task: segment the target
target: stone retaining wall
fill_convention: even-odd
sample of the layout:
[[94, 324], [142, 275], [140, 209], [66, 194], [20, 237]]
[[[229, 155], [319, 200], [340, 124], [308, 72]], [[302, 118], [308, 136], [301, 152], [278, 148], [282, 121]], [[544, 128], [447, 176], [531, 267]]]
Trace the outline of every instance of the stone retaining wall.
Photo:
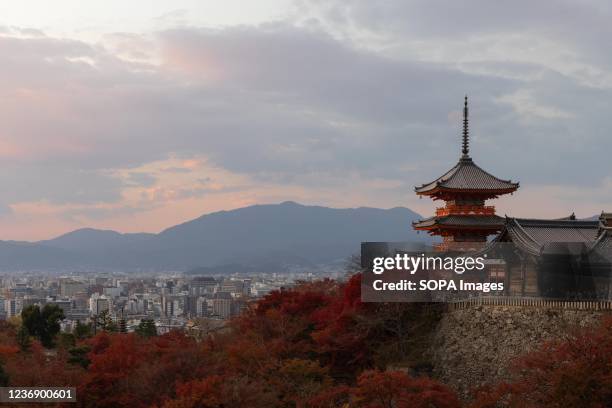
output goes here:
[[449, 309], [442, 318], [433, 339], [431, 354], [435, 377], [457, 390], [463, 398], [467, 397], [471, 388], [487, 383], [509, 378], [508, 366], [512, 359], [538, 347], [543, 341], [563, 337], [577, 327], [595, 325], [605, 313], [610, 315], [610, 311], [586, 310], [572, 310], [518, 306], [496, 306], [486, 305], [460, 309]]

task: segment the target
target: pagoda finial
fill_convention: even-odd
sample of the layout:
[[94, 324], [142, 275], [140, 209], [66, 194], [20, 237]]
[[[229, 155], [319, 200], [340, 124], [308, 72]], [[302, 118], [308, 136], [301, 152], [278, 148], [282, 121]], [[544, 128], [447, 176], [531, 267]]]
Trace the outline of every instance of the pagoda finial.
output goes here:
[[464, 102], [463, 117], [463, 130], [462, 153], [464, 158], [469, 158], [469, 142], [468, 119], [468, 98], [466, 94]]

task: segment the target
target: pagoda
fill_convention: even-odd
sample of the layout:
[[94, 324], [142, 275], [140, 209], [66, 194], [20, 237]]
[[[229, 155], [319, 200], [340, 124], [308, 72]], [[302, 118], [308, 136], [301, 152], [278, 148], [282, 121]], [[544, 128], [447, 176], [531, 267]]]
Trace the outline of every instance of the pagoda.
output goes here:
[[413, 223], [413, 229], [426, 231], [431, 235], [437, 235], [443, 237], [443, 242], [434, 246], [437, 251], [468, 251], [482, 249], [486, 243], [488, 236], [499, 233], [503, 228], [505, 219], [496, 215], [494, 206], [485, 205], [486, 200], [494, 199], [505, 194], [510, 194], [518, 189], [520, 183], [514, 183], [510, 180], [502, 180], [492, 175], [475, 164], [469, 153], [468, 110], [467, 95], [464, 102], [463, 117], [462, 155], [455, 166], [435, 180], [415, 188], [416, 195], [422, 196], [428, 196], [435, 200], [441, 200], [445, 201], [445, 206], [436, 209], [435, 216]]

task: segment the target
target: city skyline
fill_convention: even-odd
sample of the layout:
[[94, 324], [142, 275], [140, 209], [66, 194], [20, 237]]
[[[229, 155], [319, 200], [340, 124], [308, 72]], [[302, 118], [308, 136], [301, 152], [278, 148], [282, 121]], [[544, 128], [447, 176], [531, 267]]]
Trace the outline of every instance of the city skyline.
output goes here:
[[463, 94], [470, 94], [472, 151], [475, 162], [502, 178], [521, 182], [521, 191], [496, 203], [499, 214], [530, 217], [592, 216], [610, 208], [612, 200], [612, 173], [606, 160], [610, 147], [608, 112], [612, 80], [612, 63], [605, 54], [611, 10], [604, 2], [582, 6], [562, 3], [554, 14], [545, 6], [523, 7], [519, 4], [489, 8], [484, 2], [465, 9], [451, 1], [427, 8], [422, 2], [390, 2], [374, 7], [365, 2], [270, 1], [258, 4], [255, 11], [234, 1], [222, 7], [212, 2], [166, 2], [136, 3], [129, 10], [119, 2], [91, 3], [86, 6], [68, 1], [49, 6], [41, 2], [0, 6], [0, 62], [4, 68], [0, 86], [0, 215], [1, 239], [36, 240], [49, 238], [83, 227], [152, 233], [207, 213], [287, 200], [339, 208], [366, 206], [384, 208], [404, 206], [422, 214], [431, 214], [434, 205], [414, 197], [413, 186], [435, 177], [460, 155], [461, 113]]

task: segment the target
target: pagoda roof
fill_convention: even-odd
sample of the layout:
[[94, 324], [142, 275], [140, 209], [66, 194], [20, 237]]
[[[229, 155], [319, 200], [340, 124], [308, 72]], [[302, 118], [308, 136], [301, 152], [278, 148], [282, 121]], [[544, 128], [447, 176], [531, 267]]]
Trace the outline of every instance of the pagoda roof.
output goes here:
[[495, 194], [502, 194], [515, 191], [519, 187], [519, 183], [514, 183], [510, 180], [503, 180], [494, 176], [475, 164], [473, 160], [468, 156], [464, 155], [455, 166], [434, 181], [427, 183], [415, 188], [416, 194], [429, 195], [441, 191], [454, 191], [483, 192]]
[[519, 183], [514, 183], [510, 180], [503, 180], [494, 176], [475, 164], [469, 154], [468, 106], [467, 94], [464, 101], [463, 116], [462, 153], [460, 160], [455, 166], [438, 178], [431, 182], [427, 183], [415, 188], [416, 193], [420, 195], [433, 195], [439, 198], [439, 194], [445, 192], [464, 192], [485, 195], [489, 197], [494, 197], [501, 194], [511, 193], [519, 187]]
[[491, 229], [498, 230], [504, 226], [504, 218], [494, 215], [447, 215], [449, 216], [432, 217], [412, 223], [415, 229], [427, 229], [425, 230], [436, 229], [439, 227], [456, 228]]

